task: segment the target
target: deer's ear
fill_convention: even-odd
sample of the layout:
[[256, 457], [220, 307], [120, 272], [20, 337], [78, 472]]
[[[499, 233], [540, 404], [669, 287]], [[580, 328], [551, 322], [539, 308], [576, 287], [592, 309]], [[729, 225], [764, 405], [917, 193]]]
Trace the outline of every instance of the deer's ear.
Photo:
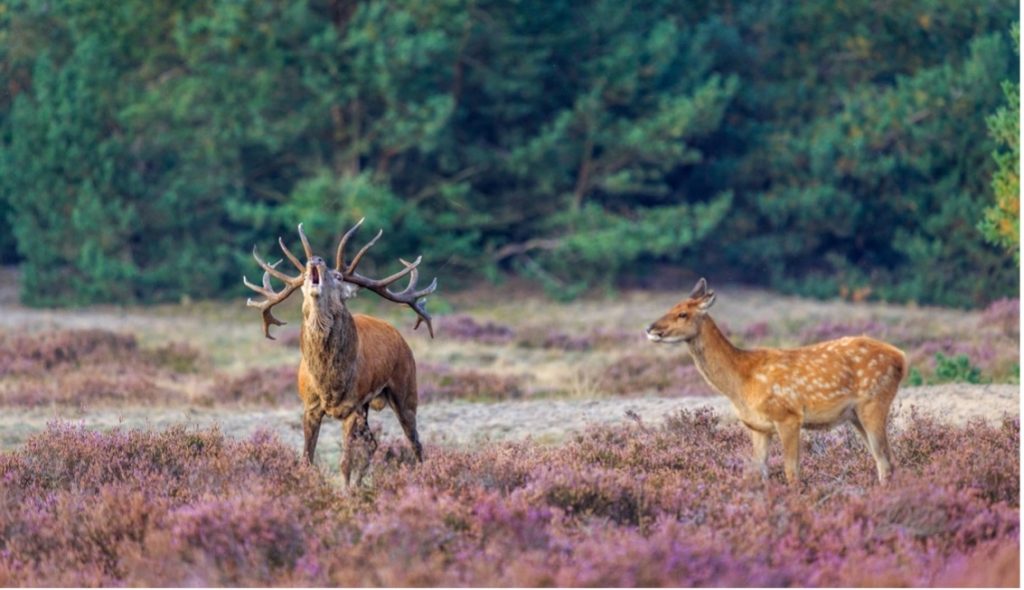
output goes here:
[[714, 303], [716, 299], [716, 295], [713, 290], [709, 290], [702, 298], [699, 304], [698, 308], [702, 311], [707, 311]]
[[707, 289], [707, 284], [706, 280], [702, 276], [698, 281], [689, 294], [689, 298], [694, 299], [698, 299], [704, 297], [706, 293]]

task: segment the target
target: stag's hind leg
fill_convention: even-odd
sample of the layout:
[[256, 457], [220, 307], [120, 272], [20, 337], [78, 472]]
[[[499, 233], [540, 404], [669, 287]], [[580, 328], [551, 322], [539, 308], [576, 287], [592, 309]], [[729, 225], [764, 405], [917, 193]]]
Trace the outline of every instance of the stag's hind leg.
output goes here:
[[404, 392], [388, 391], [388, 398], [418, 461], [423, 463], [423, 455], [422, 446], [418, 435], [416, 414], [418, 397], [414, 376]]
[[[341, 469], [346, 485], [359, 485], [368, 470], [372, 457], [377, 447], [377, 443], [368, 425], [368, 417], [369, 403], [349, 414], [343, 423], [344, 439], [344, 445]], [[352, 476], [353, 470], [355, 474], [354, 480]]]

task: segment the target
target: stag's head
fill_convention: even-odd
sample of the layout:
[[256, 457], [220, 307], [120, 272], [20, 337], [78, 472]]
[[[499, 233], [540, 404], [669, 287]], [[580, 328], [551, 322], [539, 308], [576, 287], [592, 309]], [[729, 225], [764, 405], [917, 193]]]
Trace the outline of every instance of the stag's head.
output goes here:
[[708, 289], [705, 279], [701, 277], [687, 298], [681, 301], [674, 306], [664, 315], [649, 326], [646, 331], [647, 338], [653, 342], [664, 343], [674, 343], [682, 341], [689, 341], [697, 336], [708, 309], [712, 306], [715, 300], [715, 292]]
[[[344, 308], [345, 301], [356, 296], [359, 288], [365, 288], [389, 300], [408, 305], [419, 315], [415, 328], [425, 321], [432, 338], [433, 334], [431, 318], [425, 309], [425, 296], [433, 292], [437, 286], [436, 278], [426, 288], [417, 290], [416, 285], [421, 257], [410, 263], [400, 259], [405, 268], [388, 277], [380, 279], [372, 279], [359, 274], [356, 269], [363, 256], [381, 238], [382, 230], [356, 254], [350, 263], [345, 263], [345, 247], [349, 239], [364, 221], [362, 219], [340, 239], [336, 254], [335, 267], [330, 269], [324, 259], [314, 254], [300, 223], [298, 231], [306, 257], [305, 265], [285, 246], [283, 240], [279, 237], [279, 245], [285, 255], [301, 274], [294, 276], [287, 275], [276, 268], [280, 261], [270, 264], [261, 259], [254, 246], [253, 256], [264, 271], [262, 287], [251, 283], [243, 276], [244, 285], [266, 297], [261, 301], [248, 300], [247, 305], [262, 309], [265, 337], [272, 339], [269, 326], [285, 324], [272, 315], [271, 308], [285, 300], [296, 290], [300, 288], [304, 301], [304, 309], [318, 312], [322, 310]], [[409, 285], [401, 291], [393, 293], [388, 286], [409, 274]], [[281, 291], [274, 291], [270, 277], [276, 278], [286, 285]]]

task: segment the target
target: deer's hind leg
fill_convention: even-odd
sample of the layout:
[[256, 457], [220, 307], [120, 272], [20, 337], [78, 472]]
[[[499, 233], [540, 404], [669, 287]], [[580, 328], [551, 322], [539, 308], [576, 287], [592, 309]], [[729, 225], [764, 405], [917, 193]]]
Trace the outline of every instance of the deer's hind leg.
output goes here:
[[889, 400], [873, 398], [862, 403], [856, 408], [857, 418], [863, 429], [869, 450], [875, 462], [880, 483], [885, 484], [890, 476], [892, 469], [892, 458], [887, 436], [887, 426], [889, 407]]

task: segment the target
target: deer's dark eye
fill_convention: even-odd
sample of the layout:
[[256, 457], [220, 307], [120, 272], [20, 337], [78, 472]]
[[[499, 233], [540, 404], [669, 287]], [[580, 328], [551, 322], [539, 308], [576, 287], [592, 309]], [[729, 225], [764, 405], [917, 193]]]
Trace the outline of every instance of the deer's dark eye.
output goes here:
[[681, 312], [678, 316], [679, 319], [687, 319], [688, 317], [688, 313], [684, 312], [682, 314]]

